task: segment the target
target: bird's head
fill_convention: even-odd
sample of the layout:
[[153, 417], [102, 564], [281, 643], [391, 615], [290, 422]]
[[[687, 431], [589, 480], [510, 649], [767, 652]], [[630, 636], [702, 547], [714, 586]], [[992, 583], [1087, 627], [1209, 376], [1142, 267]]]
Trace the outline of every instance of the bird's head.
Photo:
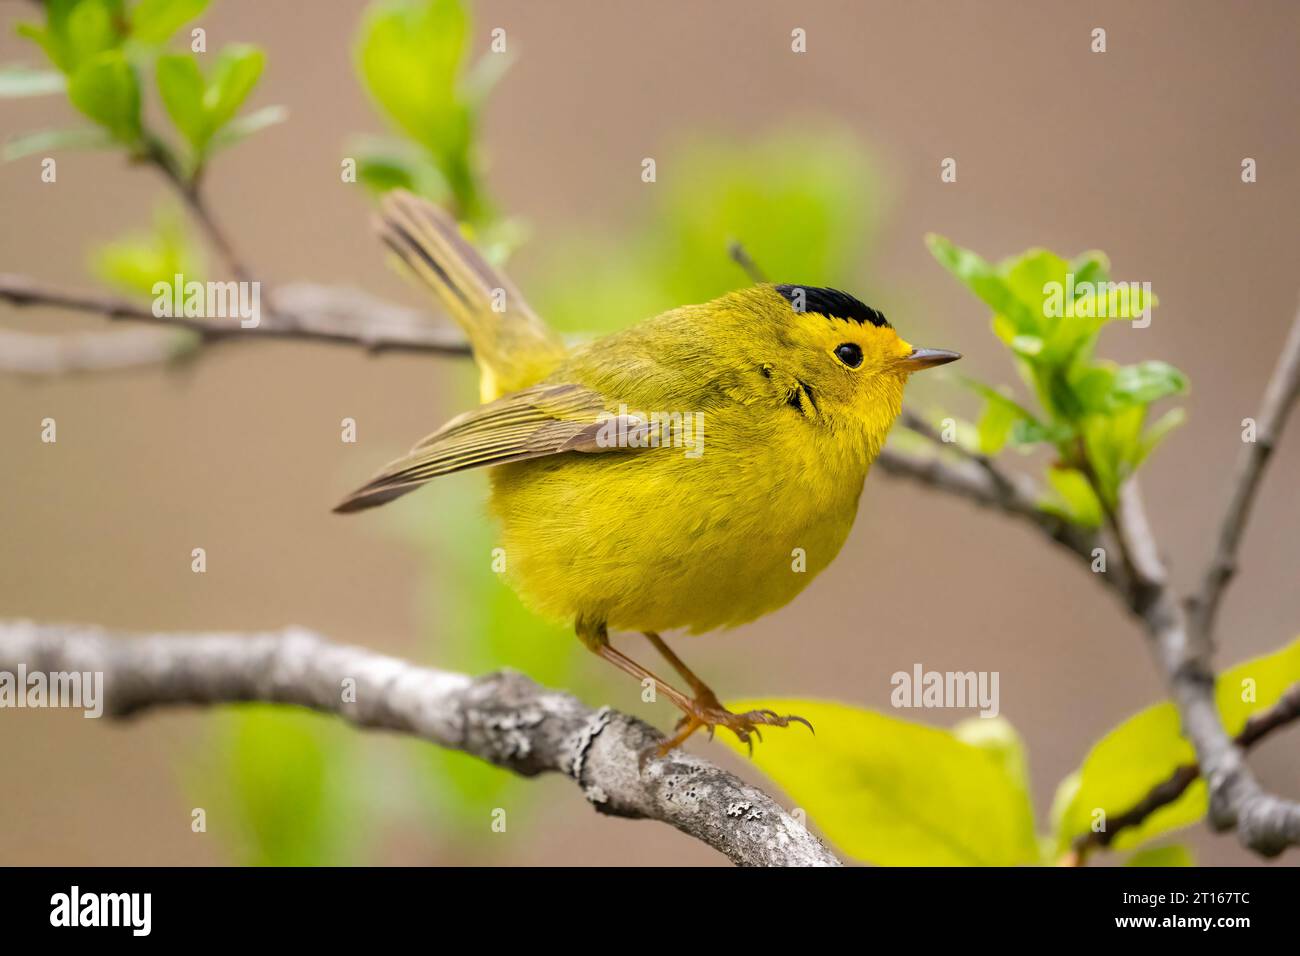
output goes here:
[[746, 356], [754, 366], [753, 373], [767, 381], [753, 384], [789, 406], [791, 413], [838, 430], [860, 427], [876, 452], [901, 409], [903, 388], [910, 374], [960, 359], [958, 352], [915, 347], [898, 335], [883, 314], [846, 293], [832, 289], [808, 286], [764, 284], [732, 294], [737, 310], [749, 313], [751, 331]]

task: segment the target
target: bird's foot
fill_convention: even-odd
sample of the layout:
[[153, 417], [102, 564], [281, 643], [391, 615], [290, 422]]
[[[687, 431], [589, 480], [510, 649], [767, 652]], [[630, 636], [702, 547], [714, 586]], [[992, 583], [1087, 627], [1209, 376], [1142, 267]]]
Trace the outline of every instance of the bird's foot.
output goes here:
[[690, 708], [676, 725], [676, 735], [657, 747], [657, 755], [662, 757], [682, 743], [697, 730], [706, 729], [711, 740], [717, 727], [722, 727], [735, 734], [741, 743], [747, 744], [751, 755], [753, 751], [753, 738], [763, 741], [760, 726], [786, 727], [793, 723], [800, 723], [815, 733], [810, 721], [796, 715], [780, 715], [771, 710], [765, 709], [737, 713], [727, 710], [712, 692], [705, 689], [689, 702]]

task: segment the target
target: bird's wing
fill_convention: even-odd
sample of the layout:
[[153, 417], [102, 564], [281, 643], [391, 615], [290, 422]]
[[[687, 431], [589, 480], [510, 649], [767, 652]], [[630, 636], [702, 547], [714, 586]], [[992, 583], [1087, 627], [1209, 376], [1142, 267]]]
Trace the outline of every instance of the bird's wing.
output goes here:
[[437, 431], [420, 441], [407, 455], [389, 464], [379, 474], [333, 509], [343, 514], [379, 505], [411, 491], [435, 477], [467, 469], [488, 466], [570, 452], [601, 452], [619, 447], [600, 440], [600, 432], [611, 421], [625, 430], [643, 428], [645, 424], [632, 417], [621, 423], [606, 408], [607, 402], [600, 393], [578, 384], [539, 385], [500, 398], [451, 420]]

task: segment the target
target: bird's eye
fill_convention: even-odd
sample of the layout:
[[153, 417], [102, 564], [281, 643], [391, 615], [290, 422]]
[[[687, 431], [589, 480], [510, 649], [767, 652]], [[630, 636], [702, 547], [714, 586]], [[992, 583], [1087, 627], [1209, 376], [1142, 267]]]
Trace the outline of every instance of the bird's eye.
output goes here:
[[843, 343], [836, 347], [834, 354], [845, 365], [850, 368], [857, 368], [862, 364], [863, 358], [861, 347], [854, 343]]

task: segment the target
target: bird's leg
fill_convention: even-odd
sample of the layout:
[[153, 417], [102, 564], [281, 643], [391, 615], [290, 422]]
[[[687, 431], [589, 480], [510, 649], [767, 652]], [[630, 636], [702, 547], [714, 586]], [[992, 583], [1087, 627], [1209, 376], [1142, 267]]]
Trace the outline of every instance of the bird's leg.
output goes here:
[[587, 648], [625, 672], [643, 682], [648, 680], [671, 701], [685, 712], [689, 713], [692, 703], [691, 699], [659, 677], [617, 650], [610, 644], [606, 626], [602, 624], [596, 625], [588, 625], [579, 620], [576, 630], [579, 638]]
[[762, 740], [759, 725], [786, 727], [792, 722], [802, 723], [813, 731], [812, 725], [805, 719], [794, 715], [781, 716], [770, 710], [759, 710], [739, 714], [726, 710], [710, 687], [694, 674], [657, 633], [644, 631], [645, 636], [671, 666], [693, 690], [694, 698], [685, 706], [674, 700], [684, 710], [684, 715], [677, 725], [677, 734], [658, 748], [661, 757], [683, 742], [698, 729], [707, 728], [711, 740], [716, 726], [723, 726], [735, 733], [740, 741], [747, 744], [752, 755], [753, 744], [751, 734]]
[[713, 691], [696, 675], [686, 665], [656, 632], [644, 632], [644, 635], [660, 654], [689, 686], [695, 694], [697, 700], [704, 699], [717, 703], [717, 698]]

